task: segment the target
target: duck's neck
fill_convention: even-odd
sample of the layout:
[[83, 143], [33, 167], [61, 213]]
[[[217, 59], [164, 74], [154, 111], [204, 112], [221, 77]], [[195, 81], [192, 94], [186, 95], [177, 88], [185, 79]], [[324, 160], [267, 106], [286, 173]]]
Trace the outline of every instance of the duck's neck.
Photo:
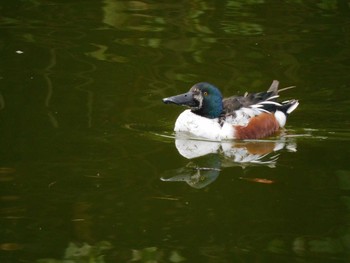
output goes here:
[[210, 107], [206, 106], [199, 109], [192, 110], [192, 112], [198, 115], [206, 118], [213, 119], [217, 118], [222, 114], [223, 110], [223, 106], [221, 100], [220, 100], [219, 104], [218, 102]]

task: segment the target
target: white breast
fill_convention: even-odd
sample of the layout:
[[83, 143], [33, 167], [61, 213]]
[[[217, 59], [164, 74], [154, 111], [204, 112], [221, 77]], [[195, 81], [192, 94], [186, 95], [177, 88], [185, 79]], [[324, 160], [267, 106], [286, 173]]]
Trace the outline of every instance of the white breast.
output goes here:
[[216, 141], [221, 141], [221, 131], [222, 129], [219, 123], [217, 118], [215, 119], [210, 119], [203, 117], [193, 113], [188, 109], [181, 113], [177, 119], [175, 125], [174, 132], [180, 132], [189, 133], [197, 137], [205, 138], [206, 139]]

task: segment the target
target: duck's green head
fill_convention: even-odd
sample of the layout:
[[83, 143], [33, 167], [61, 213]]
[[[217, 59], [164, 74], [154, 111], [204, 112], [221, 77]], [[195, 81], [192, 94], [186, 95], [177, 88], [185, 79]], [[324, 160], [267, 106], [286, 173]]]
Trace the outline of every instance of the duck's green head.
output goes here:
[[206, 82], [202, 82], [196, 84], [186, 93], [178, 95], [163, 99], [163, 102], [167, 104], [171, 103], [179, 105], [182, 105], [190, 107], [191, 111], [196, 114], [200, 115], [200, 116], [212, 119], [219, 117], [223, 110], [222, 97], [221, 93], [218, 88], [211, 84]]

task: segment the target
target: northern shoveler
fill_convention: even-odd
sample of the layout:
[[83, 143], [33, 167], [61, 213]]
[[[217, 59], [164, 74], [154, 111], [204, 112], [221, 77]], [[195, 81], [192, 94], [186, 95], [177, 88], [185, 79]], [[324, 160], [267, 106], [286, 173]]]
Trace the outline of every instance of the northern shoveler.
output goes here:
[[228, 139], [259, 139], [273, 135], [281, 128], [285, 126], [287, 116], [296, 109], [299, 104], [298, 100], [293, 99], [277, 103], [278, 93], [291, 87], [278, 90], [279, 81], [274, 80], [269, 88], [266, 92], [252, 93], [247, 93], [243, 96], [234, 96], [223, 99], [220, 90], [210, 83], [202, 82], [196, 84], [186, 93], [162, 99], [165, 104], [174, 104], [187, 106], [190, 108], [181, 113], [177, 119], [175, 124], [174, 131], [189, 133], [197, 137], [217, 141]]

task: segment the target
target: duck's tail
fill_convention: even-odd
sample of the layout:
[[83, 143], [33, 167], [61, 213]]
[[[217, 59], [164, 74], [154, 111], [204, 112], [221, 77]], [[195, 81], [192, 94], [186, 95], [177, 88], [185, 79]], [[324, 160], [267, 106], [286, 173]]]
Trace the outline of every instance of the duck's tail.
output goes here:
[[285, 114], [288, 115], [294, 111], [298, 106], [299, 105], [299, 101], [295, 99], [291, 99], [293, 100], [288, 100], [281, 103], [281, 106], [277, 107], [277, 110], [281, 111]]
[[[288, 115], [292, 112], [297, 108], [299, 104], [298, 100], [292, 99], [279, 103], [271, 102], [271, 104], [276, 108], [271, 110], [274, 111], [278, 110], [282, 112], [286, 115]], [[279, 97], [278, 93], [297, 87], [295, 86], [291, 86], [280, 89], [278, 89], [279, 84], [279, 80], [273, 80], [273, 81], [267, 92], [271, 96], [266, 100], [269, 101], [275, 101], [275, 99]]]
[[280, 106], [277, 106], [275, 111], [274, 113], [275, 117], [279, 124], [279, 125], [281, 128], [285, 126], [287, 119], [288, 115], [294, 111], [298, 106], [299, 104], [298, 100], [293, 99], [291, 100], [285, 101], [280, 104]]

